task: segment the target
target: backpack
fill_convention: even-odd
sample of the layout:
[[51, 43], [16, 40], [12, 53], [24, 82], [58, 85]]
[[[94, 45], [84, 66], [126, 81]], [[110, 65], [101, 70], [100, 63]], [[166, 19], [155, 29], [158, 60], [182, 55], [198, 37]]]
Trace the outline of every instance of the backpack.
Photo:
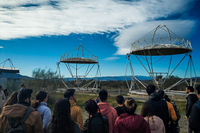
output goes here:
[[18, 121], [20, 122], [15, 122], [14, 119], [10, 118], [7, 118], [9, 123], [9, 127], [7, 131], [7, 133], [27, 133], [26, 128], [24, 124], [25, 121], [31, 112], [32, 112], [33, 109], [30, 105], [29, 107], [25, 113], [22, 119], [20, 120]]

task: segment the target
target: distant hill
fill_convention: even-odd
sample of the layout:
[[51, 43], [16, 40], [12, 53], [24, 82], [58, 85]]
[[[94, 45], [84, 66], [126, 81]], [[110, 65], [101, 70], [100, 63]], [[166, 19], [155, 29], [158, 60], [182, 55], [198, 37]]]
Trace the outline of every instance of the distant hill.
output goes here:
[[11, 73], [1, 73], [0, 78], [4, 78], [13, 79], [17, 79], [21, 80], [20, 79], [24, 78], [33, 79], [30, 77], [19, 74], [17, 74], [13, 73], [15, 74]]
[[[103, 76], [102, 78], [101, 76], [101, 81], [125, 81], [125, 77], [126, 76]], [[138, 76], [136, 77], [140, 80], [150, 80], [152, 79], [148, 76]], [[64, 78], [65, 81], [71, 81], [74, 79], [72, 78]], [[131, 78], [131, 76], [128, 76], [126, 77], [129, 81]], [[91, 78], [86, 78], [86, 80], [89, 80], [93, 78]]]
[[[16, 79], [21, 80], [19, 79], [25, 78], [32, 79], [32, 77], [27, 76], [19, 74], [7, 73], [1, 73], [0, 78]], [[125, 76], [103, 76], [102, 78], [101, 76], [101, 81], [125, 81]], [[143, 76], [137, 75], [139, 76], [135, 76], [140, 80], [150, 80], [152, 79], [148, 76]], [[65, 81], [71, 81], [74, 79], [72, 78], [64, 78]], [[131, 76], [126, 76], [126, 77], [129, 81], [131, 78]], [[86, 80], [89, 80], [93, 78], [91, 78], [86, 78]], [[200, 77], [196, 77], [199, 79], [200, 79]]]

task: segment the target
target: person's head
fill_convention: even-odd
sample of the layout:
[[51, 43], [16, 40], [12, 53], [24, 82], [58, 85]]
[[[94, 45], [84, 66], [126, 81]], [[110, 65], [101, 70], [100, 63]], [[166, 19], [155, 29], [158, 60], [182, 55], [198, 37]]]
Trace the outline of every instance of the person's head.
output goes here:
[[105, 91], [104, 89], [99, 92], [99, 97], [101, 102], [107, 102], [108, 98], [108, 94], [106, 90]]
[[91, 100], [86, 101], [85, 104], [85, 109], [90, 115], [94, 115], [96, 113], [98, 113], [96, 112], [100, 109], [99, 108], [96, 102], [95, 101], [90, 99]]
[[41, 101], [39, 102], [45, 101], [43, 102], [47, 102], [47, 92], [43, 91], [38, 91], [36, 94], [36, 100]]
[[195, 89], [191, 86], [186, 86], [186, 91], [185, 89], [186, 93], [188, 93], [195, 91], [193, 90]]
[[146, 91], [148, 94], [149, 95], [154, 92], [156, 91], [156, 87], [153, 85], [148, 85], [146, 89]]
[[142, 105], [141, 111], [141, 115], [144, 117], [150, 117], [154, 115], [153, 107], [152, 107], [150, 103], [146, 102]]
[[4, 89], [4, 95], [7, 96], [9, 95], [9, 90], [8, 89]]
[[122, 105], [124, 104], [124, 97], [122, 95], [118, 95], [116, 98], [117, 104]]
[[135, 100], [132, 98], [127, 98], [125, 101], [124, 106], [123, 104], [124, 110], [125, 110], [127, 114], [132, 115], [136, 114], [135, 113], [136, 107], [137, 109], [137, 104]]
[[21, 88], [25, 88], [27, 86], [24, 84], [25, 83], [21, 84]]
[[47, 104], [47, 92], [43, 91], [38, 91], [35, 96], [36, 98], [37, 99], [33, 101], [31, 105], [33, 108], [37, 109], [39, 106], [41, 102], [46, 102]]
[[158, 93], [159, 93], [161, 98], [164, 98], [165, 96], [165, 94], [163, 90], [159, 90]]
[[23, 90], [19, 91], [18, 96], [18, 102], [25, 102], [30, 104], [31, 102], [31, 97], [33, 90], [31, 89], [21, 89]]
[[74, 100], [76, 103], [76, 98], [75, 89], [67, 89], [64, 94], [64, 98], [68, 98], [70, 100]]
[[68, 99], [66, 98], [62, 98], [60, 99], [56, 102], [54, 106], [52, 119], [51, 122], [51, 131], [53, 132], [57, 132], [57, 133], [61, 132], [70, 133], [74, 131], [74, 124], [75, 124], [71, 118], [70, 111], [70, 103]]
[[4, 106], [16, 104], [18, 102], [17, 98], [18, 92], [13, 92], [9, 98], [8, 98], [4, 104]]
[[196, 88], [198, 98], [200, 99], [200, 86], [199, 84]]

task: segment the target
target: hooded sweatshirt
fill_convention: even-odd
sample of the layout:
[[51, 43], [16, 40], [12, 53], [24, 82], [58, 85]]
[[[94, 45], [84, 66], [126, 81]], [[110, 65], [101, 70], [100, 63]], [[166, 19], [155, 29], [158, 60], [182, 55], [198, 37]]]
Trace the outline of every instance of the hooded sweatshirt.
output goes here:
[[149, 126], [145, 119], [140, 115], [134, 114], [136, 115], [128, 115], [126, 112], [125, 114], [121, 114], [117, 119], [114, 126], [114, 133], [151, 133]]
[[165, 127], [163, 122], [161, 118], [160, 120], [160, 118], [156, 116], [151, 116], [153, 117], [145, 117], [144, 119], [148, 122], [151, 132], [152, 133], [165, 133]]
[[[16, 104], [12, 105], [8, 105], [3, 108], [2, 113], [0, 116], [0, 133], [6, 133], [9, 126], [9, 124], [7, 118], [12, 118], [16, 121], [18, 121], [23, 118], [23, 117], [25, 113], [28, 108], [28, 106], [26, 106], [19, 104]], [[41, 117], [38, 111], [34, 110], [33, 110], [25, 121], [25, 124], [24, 124], [28, 133], [43, 133], [43, 129]]]
[[98, 103], [98, 105], [100, 109], [101, 114], [104, 116], [108, 117], [109, 125], [109, 133], [113, 133], [113, 129], [115, 122], [116, 118], [117, 120], [118, 115], [116, 110], [112, 107], [111, 107], [109, 103], [105, 103], [102, 102]]

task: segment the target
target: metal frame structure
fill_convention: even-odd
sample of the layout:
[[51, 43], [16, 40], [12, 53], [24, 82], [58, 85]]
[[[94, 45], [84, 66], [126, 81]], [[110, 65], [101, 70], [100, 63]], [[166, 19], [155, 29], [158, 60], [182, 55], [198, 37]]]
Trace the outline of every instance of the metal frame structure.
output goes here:
[[[64, 82], [61, 76], [60, 66], [59, 68], [60, 63], [66, 64], [65, 65], [69, 72], [72, 78], [73, 78], [74, 84], [76, 84], [78, 88], [86, 88], [91, 84], [94, 82], [93, 88], [97, 88], [100, 86], [100, 82], [98, 80], [98, 75], [100, 75], [101, 76], [99, 63], [98, 61], [98, 57], [94, 55], [80, 44], [76, 53], [71, 54], [75, 49], [72, 50], [62, 55], [61, 54], [60, 62], [57, 63], [57, 64], [59, 71], [60, 78], [63, 83], [68, 90], [70, 84], [67, 85], [66, 82]], [[94, 67], [96, 65], [97, 65], [97, 69], [95, 77], [88, 83], [83, 85], [83, 82]], [[80, 76], [78, 73], [79, 69], [84, 67], [85, 65], [87, 68], [85, 72], [85, 75]], [[74, 75], [73, 70], [75, 70], [75, 74]], [[90, 54], [85, 54], [87, 52]], [[73, 86], [72, 84], [71, 86]]]
[[[183, 82], [184, 81], [188, 84], [187, 80], [186, 75], [188, 70], [188, 66], [190, 66], [191, 67], [190, 71], [192, 71], [192, 67], [193, 69], [195, 74], [195, 81], [193, 86], [195, 86], [197, 77], [196, 78], [196, 74], [193, 62], [192, 63], [192, 59], [191, 52], [193, 51], [191, 43], [189, 40], [179, 38], [179, 37], [166, 27], [167, 26], [163, 24], [159, 25], [153, 30], [140, 39], [131, 44], [131, 52], [127, 54], [127, 67], [129, 63], [131, 69], [132, 79], [131, 85], [130, 85], [129, 86], [127, 81], [127, 84], [130, 91], [132, 87], [130, 86], [137, 81], [144, 87], [147, 85], [143, 83], [138, 79], [136, 77], [133, 70], [130, 58], [131, 55], [135, 55], [137, 59], [142, 65], [151, 78], [153, 82], [153, 84], [157, 86], [160, 90], [162, 86], [165, 82], [172, 74], [175, 70], [185, 58], [188, 54], [189, 56], [189, 60], [188, 65], [186, 71], [185, 77], [180, 81], [169, 87], [164, 90], [169, 90], [173, 87]], [[168, 69], [166, 72], [155, 72], [153, 65], [157, 62], [167, 56], [171, 57], [170, 58]], [[184, 55], [182, 58], [173, 69], [174, 70], [170, 71], [171, 67], [172, 59], [173, 55]], [[147, 66], [145, 66], [142, 62], [143, 59], [147, 64]], [[155, 57], [159, 58], [154, 61], [153, 62], [153, 57]], [[192, 77], [190, 77], [190, 85], [192, 85], [192, 81], [191, 79]], [[127, 70], [126, 69], [125, 75], [127, 74]], [[190, 75], [192, 76], [192, 72], [190, 72], [191, 74]], [[167, 37], [165, 36], [163, 35], [167, 35]]]
[[[10, 59], [6, 59], [6, 60], [0, 63], [0, 65], [3, 65], [3, 67], [0, 67], [0, 74], [3, 73], [19, 73], [19, 69], [16, 69], [11, 60]], [[10, 66], [11, 67], [5, 67], [6, 62], [9, 62]]]

